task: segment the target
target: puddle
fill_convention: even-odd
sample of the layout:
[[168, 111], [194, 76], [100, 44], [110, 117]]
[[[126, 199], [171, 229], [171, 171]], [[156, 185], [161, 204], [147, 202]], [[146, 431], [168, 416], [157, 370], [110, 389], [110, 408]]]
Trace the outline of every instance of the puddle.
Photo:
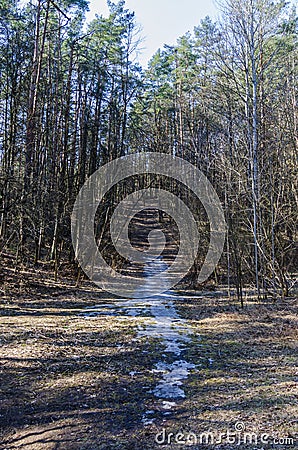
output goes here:
[[[156, 399], [157, 404], [155, 410], [150, 410], [144, 413], [142, 419], [142, 424], [147, 425], [152, 424], [155, 420], [154, 414], [160, 412], [164, 415], [169, 415], [178, 404], [173, 400], [180, 400], [186, 396], [183, 383], [188, 378], [190, 371], [195, 369], [195, 365], [183, 359], [182, 354], [191, 340], [191, 329], [187, 322], [179, 316], [175, 306], [175, 299], [182, 297], [169, 290], [168, 292], [150, 298], [142, 299], [131, 299], [123, 301], [119, 301], [115, 300], [114, 304], [97, 306], [84, 311], [85, 318], [91, 318], [97, 315], [108, 315], [132, 317], [134, 318], [141, 317], [143, 322], [138, 327], [138, 333], [136, 339], [146, 337], [159, 339], [163, 348], [161, 360], [157, 362], [151, 372], [155, 374], [159, 377], [159, 381], [151, 392]], [[160, 277], [158, 281], [161, 289], [166, 276], [164, 273], [168, 266], [160, 258], [152, 262], [146, 263], [144, 271], [145, 276], [142, 291], [147, 291], [149, 296], [152, 288], [152, 281], [151, 276], [160, 273]], [[135, 376], [135, 372], [130, 372], [131, 376]]]

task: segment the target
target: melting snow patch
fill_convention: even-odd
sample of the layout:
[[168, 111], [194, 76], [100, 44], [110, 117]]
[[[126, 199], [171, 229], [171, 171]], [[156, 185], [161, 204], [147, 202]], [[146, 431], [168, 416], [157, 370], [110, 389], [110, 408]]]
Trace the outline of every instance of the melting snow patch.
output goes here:
[[141, 422], [142, 420], [142, 422], [146, 427], [146, 425], [150, 425], [153, 424], [156, 419], [154, 418], [152, 418], [150, 419], [143, 416]]
[[171, 409], [176, 406], [177, 406], [177, 403], [176, 402], [164, 401], [162, 403], [162, 408], [165, 409]]
[[180, 360], [174, 362], [171, 364], [160, 362], [156, 365], [156, 372], [160, 372], [163, 373], [163, 378], [153, 391], [154, 395], [158, 397], [165, 398], [185, 398], [185, 393], [183, 389], [179, 387], [183, 384], [182, 381], [188, 377], [190, 369], [194, 369], [195, 365], [184, 360]]

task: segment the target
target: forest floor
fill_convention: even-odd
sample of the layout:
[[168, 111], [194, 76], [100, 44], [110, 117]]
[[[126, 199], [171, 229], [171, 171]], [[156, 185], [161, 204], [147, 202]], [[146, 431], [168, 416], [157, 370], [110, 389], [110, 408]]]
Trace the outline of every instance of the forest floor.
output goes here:
[[[185, 351], [187, 359], [196, 366], [183, 383], [186, 394], [185, 398], [176, 399], [170, 411], [158, 410], [152, 391], [157, 384], [158, 374], [152, 369], [163, 353], [162, 343], [157, 339], [137, 336], [138, 317], [101, 315], [89, 318], [82, 314], [84, 308], [114, 301], [87, 280], [76, 288], [72, 277], [65, 271], [63, 279], [53, 282], [53, 273], [44, 267], [15, 271], [8, 257], [1, 269], [0, 335], [1, 357], [0, 449], [58, 449], [118, 449], [137, 450], [197, 448], [228, 449], [297, 448], [298, 391], [297, 344], [297, 301], [294, 297], [274, 302], [267, 300], [260, 303], [248, 297], [242, 310], [234, 299], [229, 299], [225, 294], [211, 291], [197, 292], [185, 291], [175, 302], [176, 308], [192, 329], [192, 338]], [[143, 421], [144, 415], [155, 409], [155, 420]], [[215, 441], [206, 441], [208, 430]], [[245, 438], [244, 431], [255, 434]], [[239, 438], [248, 442], [239, 444]]]

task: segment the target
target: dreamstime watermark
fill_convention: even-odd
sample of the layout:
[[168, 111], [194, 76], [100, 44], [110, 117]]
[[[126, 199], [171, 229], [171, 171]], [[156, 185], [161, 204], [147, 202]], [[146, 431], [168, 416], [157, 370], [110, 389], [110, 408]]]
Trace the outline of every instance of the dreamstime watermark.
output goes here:
[[[72, 240], [76, 257], [82, 269], [92, 281], [105, 290], [122, 297], [135, 298], [145, 298], [150, 294], [142, 289], [143, 280], [138, 277], [121, 274], [109, 266], [98, 248], [94, 231], [95, 214], [100, 203], [111, 188], [121, 182], [129, 182], [129, 178], [146, 174], [152, 174], [168, 177], [181, 183], [191, 190], [201, 202], [208, 216], [210, 227], [210, 237], [209, 248], [203, 265], [198, 276], [198, 283], [205, 281], [214, 270], [222, 254], [225, 240], [226, 224], [221, 203], [212, 185], [200, 170], [186, 160], [163, 153], [148, 152], [135, 154], [116, 159], [97, 170], [84, 184], [77, 197], [71, 218], [72, 232]], [[188, 206], [178, 196], [165, 189], [150, 188], [137, 190], [119, 203], [112, 216], [110, 224], [110, 232], [113, 245], [119, 254], [132, 262], [149, 263], [159, 258], [164, 249], [165, 239], [163, 232], [159, 230], [151, 231], [148, 236], [150, 247], [148, 251], [139, 251], [131, 245], [128, 232], [130, 222], [137, 213], [147, 208], [162, 210], [172, 217], [178, 227], [180, 240], [178, 253], [174, 262], [166, 269], [166, 277], [161, 286], [158, 282], [159, 274], [149, 277], [157, 282], [151, 284], [150, 296], [162, 293], [177, 284], [187, 273], [194, 263], [199, 247], [199, 237], [196, 220]]]
[[227, 429], [225, 432], [213, 432], [211, 431], [198, 433], [188, 432], [180, 432], [176, 433], [168, 432], [164, 427], [160, 432], [155, 435], [155, 443], [162, 445], [186, 445], [184, 446], [198, 445], [207, 446], [212, 445], [227, 444], [239, 446], [242, 445], [278, 445], [293, 446], [295, 442], [294, 438], [290, 437], [273, 437], [266, 433], [261, 434], [253, 432], [245, 431], [245, 424], [242, 422], [237, 422], [234, 426], [234, 430], [232, 431]]

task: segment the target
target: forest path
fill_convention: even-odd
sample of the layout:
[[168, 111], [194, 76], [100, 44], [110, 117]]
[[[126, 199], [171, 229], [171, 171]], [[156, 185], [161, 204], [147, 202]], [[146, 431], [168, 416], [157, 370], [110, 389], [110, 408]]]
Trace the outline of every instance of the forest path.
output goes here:
[[[13, 256], [3, 255], [0, 276], [2, 281], [0, 303], [0, 377], [0, 449], [53, 450], [131, 450], [186, 449], [188, 445], [175, 445], [175, 436], [185, 442], [188, 437], [194, 443], [202, 434], [211, 430], [215, 439], [228, 430], [233, 434], [236, 423], [257, 434], [261, 430], [276, 438], [297, 438], [295, 427], [297, 412], [297, 328], [298, 307], [296, 298], [258, 304], [254, 297], [247, 297], [244, 310], [240, 308], [235, 297], [230, 299], [224, 286], [215, 291], [170, 291], [151, 298], [139, 299], [121, 299], [103, 291], [86, 279], [77, 287], [71, 266], [63, 267], [63, 277], [54, 282], [54, 269], [48, 265], [15, 269]], [[160, 284], [166, 274], [165, 269], [173, 253], [167, 248], [161, 258], [140, 268], [141, 289], [150, 291], [150, 275], [160, 272]], [[141, 239], [134, 233], [135, 245], [146, 245], [145, 228], [140, 228], [145, 237]], [[230, 450], [236, 447], [224, 441], [216, 446], [217, 450]], [[241, 449], [252, 450], [252, 445], [241, 444]], [[277, 444], [274, 449], [283, 449], [285, 445]], [[202, 445], [190, 446], [195, 450], [200, 450]]]
[[[123, 321], [133, 317], [133, 325], [138, 333], [133, 340], [137, 346], [140, 340], [149, 341], [153, 338], [156, 342], [154, 353], [160, 355], [152, 368], [151, 372], [158, 380], [155, 387], [148, 392], [156, 401], [152, 400], [152, 407], [143, 414], [142, 421], [144, 425], [152, 424], [161, 413], [166, 416], [173, 415], [173, 410], [179, 399], [187, 397], [182, 383], [187, 379], [190, 372], [194, 372], [196, 365], [185, 359], [184, 355], [187, 350], [188, 345], [192, 340], [193, 331], [188, 321], [181, 318], [175, 305], [175, 301], [183, 301], [183, 297], [172, 290], [168, 290], [157, 295], [151, 295], [157, 288], [162, 290], [167, 281], [167, 270], [177, 251], [176, 246], [175, 235], [169, 226], [164, 222], [160, 222], [158, 210], [148, 209], [139, 213], [134, 219], [130, 239], [135, 248], [143, 251], [148, 249], [148, 236], [151, 231], [158, 229], [163, 231], [167, 241], [163, 248], [164, 241], [160, 238], [160, 256], [154, 260], [148, 259], [144, 264], [126, 268], [128, 273], [137, 273], [143, 280], [139, 289], [142, 294], [147, 293], [146, 298], [119, 299], [107, 304], [98, 304], [81, 312], [86, 319], [91, 319], [99, 316], [103, 318], [107, 316], [122, 317]], [[132, 370], [131, 376], [135, 375]]]

